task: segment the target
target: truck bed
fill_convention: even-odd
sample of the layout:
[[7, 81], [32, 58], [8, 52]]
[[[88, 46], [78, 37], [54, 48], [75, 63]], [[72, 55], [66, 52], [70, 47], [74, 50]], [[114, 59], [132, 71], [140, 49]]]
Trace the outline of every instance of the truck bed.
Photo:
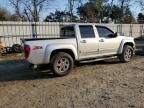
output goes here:
[[20, 39], [23, 41], [32, 41], [45, 40], [49, 40], [62, 39], [66, 39], [75, 38], [73, 37], [60, 37], [58, 38], [30, 38]]

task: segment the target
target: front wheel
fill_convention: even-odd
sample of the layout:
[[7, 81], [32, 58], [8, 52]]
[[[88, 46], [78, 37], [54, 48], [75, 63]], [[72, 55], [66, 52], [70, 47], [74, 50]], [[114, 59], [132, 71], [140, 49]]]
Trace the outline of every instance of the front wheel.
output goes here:
[[62, 76], [66, 75], [70, 72], [73, 67], [74, 62], [73, 64], [73, 59], [69, 54], [62, 52], [56, 54], [52, 57], [51, 62], [51, 68], [54, 74], [54, 75], [58, 76]]
[[124, 46], [122, 54], [119, 56], [120, 61], [125, 63], [130, 61], [132, 59], [134, 50], [131, 46], [127, 45], [125, 46]]

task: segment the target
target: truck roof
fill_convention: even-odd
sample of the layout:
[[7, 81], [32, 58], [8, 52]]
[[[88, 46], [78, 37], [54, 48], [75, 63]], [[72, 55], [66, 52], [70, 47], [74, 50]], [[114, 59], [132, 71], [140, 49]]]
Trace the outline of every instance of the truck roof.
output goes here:
[[75, 23], [73, 24], [62, 24], [61, 26], [65, 27], [69, 27], [77, 25], [79, 26], [80, 25], [88, 25], [101, 26], [105, 26], [97, 23]]

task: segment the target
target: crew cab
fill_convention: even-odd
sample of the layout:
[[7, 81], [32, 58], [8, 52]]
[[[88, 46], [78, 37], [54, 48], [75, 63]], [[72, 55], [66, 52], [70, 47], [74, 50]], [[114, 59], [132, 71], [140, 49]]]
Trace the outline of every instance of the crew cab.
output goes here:
[[25, 57], [29, 63], [34, 65], [49, 64], [50, 68], [51, 68], [53, 73], [58, 76], [63, 76], [69, 73], [70, 71], [73, 67], [76, 62], [92, 61], [97, 60], [102, 60], [107, 59], [113, 57], [118, 57], [121, 62], [129, 62], [132, 58], [134, 54], [135, 46], [134, 40], [132, 37], [120, 36], [119, 36], [110, 29], [104, 26], [93, 24], [69, 24], [71, 25], [66, 25], [60, 28], [60, 34], [59, 38], [43, 38], [27, 39], [23, 39], [22, 41], [24, 45], [24, 51]]

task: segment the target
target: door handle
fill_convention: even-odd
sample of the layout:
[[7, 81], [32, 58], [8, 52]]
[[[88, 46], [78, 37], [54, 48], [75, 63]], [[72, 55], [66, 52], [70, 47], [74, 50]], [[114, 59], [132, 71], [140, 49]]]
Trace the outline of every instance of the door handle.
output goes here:
[[82, 41], [79, 42], [81, 43], [87, 43], [87, 41], [86, 40], [82, 40]]
[[104, 42], [104, 39], [100, 39], [99, 42]]

